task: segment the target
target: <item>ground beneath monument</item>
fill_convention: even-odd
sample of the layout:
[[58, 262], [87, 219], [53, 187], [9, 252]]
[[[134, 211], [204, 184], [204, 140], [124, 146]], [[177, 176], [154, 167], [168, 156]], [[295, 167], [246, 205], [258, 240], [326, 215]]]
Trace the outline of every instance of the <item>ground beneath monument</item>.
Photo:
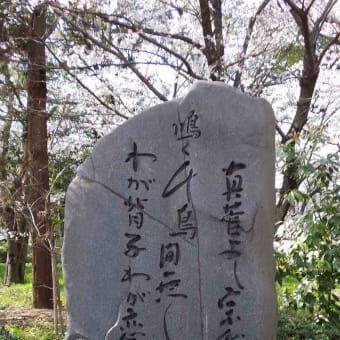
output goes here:
[[[36, 322], [47, 322], [53, 324], [53, 311], [44, 309], [33, 309], [29, 307], [23, 306], [15, 307], [7, 308], [3, 310], [0, 310], [0, 326], [9, 325], [18, 326], [16, 327], [24, 328], [32, 326]], [[66, 325], [66, 312], [63, 312], [64, 321]]]

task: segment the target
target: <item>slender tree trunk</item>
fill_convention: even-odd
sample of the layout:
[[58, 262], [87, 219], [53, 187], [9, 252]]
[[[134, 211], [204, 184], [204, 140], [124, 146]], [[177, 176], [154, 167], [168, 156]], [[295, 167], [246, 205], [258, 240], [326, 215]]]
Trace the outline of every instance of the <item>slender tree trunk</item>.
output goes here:
[[8, 247], [7, 251], [6, 266], [4, 280], [4, 284], [7, 285], [14, 282], [17, 283], [23, 283], [25, 278], [25, 266], [27, 254], [28, 241], [28, 237], [26, 231], [26, 221], [24, 217], [19, 218], [12, 207], [6, 205], [3, 208], [3, 215], [8, 232], [7, 243]]
[[[5, 227], [8, 233], [7, 240], [7, 251], [5, 272], [4, 279], [4, 284], [8, 285], [13, 282], [18, 283], [24, 282], [25, 276], [25, 266], [27, 254], [28, 239], [27, 234], [26, 221], [20, 212], [16, 211], [14, 206], [16, 201], [22, 192], [21, 187], [21, 177], [19, 174], [19, 178], [13, 181], [14, 186], [1, 186], [0, 190], [2, 198], [2, 214]], [[14, 109], [13, 105], [14, 97], [14, 93], [9, 89], [7, 108], [7, 116], [0, 135], [2, 148], [0, 156], [0, 181], [7, 184], [8, 164], [8, 157], [10, 133], [14, 114]], [[6, 84], [9, 84], [10, 80], [8, 65], [4, 65], [2, 70], [5, 75]]]
[[28, 104], [26, 121], [27, 123], [27, 139], [29, 147], [30, 180], [29, 201], [29, 207], [32, 219], [31, 227], [32, 243], [33, 296], [33, 308], [44, 308], [53, 309], [53, 304], [51, 255], [49, 245], [47, 240], [51, 231], [49, 225], [49, 200], [48, 196], [49, 188], [47, 140], [47, 125], [46, 102], [47, 93], [46, 80], [46, 60], [44, 42], [44, 35], [46, 32], [46, 5], [36, 6], [32, 14], [30, 26], [30, 36], [28, 40], [28, 71], [27, 75], [28, 83]]
[[249, 20], [247, 31], [243, 44], [242, 49], [242, 56], [238, 65], [240, 67], [239, 68], [236, 72], [233, 86], [236, 88], [240, 87], [243, 92], [242, 79], [242, 73], [244, 66], [248, 50], [249, 45], [254, 29], [255, 24], [257, 19], [261, 14], [269, 3], [271, 1], [269, 0], [263, 0], [259, 7], [258, 8], [254, 16], [252, 16]]
[[221, 0], [211, 0], [211, 5], [209, 0], [199, 0], [200, 7], [202, 28], [205, 45], [205, 47], [203, 51], [207, 60], [208, 65], [210, 69], [210, 79], [216, 81], [223, 80], [223, 75], [222, 58], [224, 54], [223, 36], [222, 23], [222, 4]]
[[9, 285], [11, 283], [23, 283], [25, 279], [25, 266], [27, 254], [28, 240], [28, 236], [21, 236], [14, 239], [8, 237], [7, 241], [8, 243], [8, 247], [7, 254], [5, 275], [4, 282], [5, 285]]
[[10, 283], [20, 283], [24, 281], [20, 280], [25, 278], [19, 278], [19, 268], [20, 266], [18, 262], [18, 255], [20, 252], [20, 244], [14, 239], [8, 236], [7, 239], [7, 253], [6, 264], [4, 281], [4, 285], [10, 285]]

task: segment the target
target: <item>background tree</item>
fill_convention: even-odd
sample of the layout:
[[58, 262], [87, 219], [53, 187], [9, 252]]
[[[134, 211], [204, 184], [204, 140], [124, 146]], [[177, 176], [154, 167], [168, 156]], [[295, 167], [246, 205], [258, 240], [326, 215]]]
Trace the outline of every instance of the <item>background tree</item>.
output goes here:
[[33, 306], [36, 308], [53, 308], [53, 303], [51, 249], [47, 240], [53, 232], [49, 223], [49, 187], [47, 137], [47, 121], [48, 117], [46, 111], [47, 92], [46, 75], [46, 66], [45, 45], [44, 41], [46, 32], [46, 5], [35, 6], [31, 15], [29, 30], [29, 37], [27, 41], [28, 70], [27, 73], [27, 113], [26, 117], [27, 127], [27, 141], [29, 148], [29, 174], [30, 178], [29, 197], [29, 206], [31, 217], [32, 255], [33, 281]]
[[[21, 62], [24, 51], [24, 30], [21, 21], [23, 13], [20, 6], [16, 9], [7, 1], [0, 3], [0, 39], [1, 43], [0, 52], [0, 65], [2, 77], [0, 79], [1, 97], [0, 108], [1, 150], [0, 159], [2, 226], [7, 231], [7, 258], [5, 276], [4, 280], [6, 284], [13, 282], [24, 282], [25, 263], [27, 253], [28, 235], [27, 221], [25, 212], [26, 200], [25, 183], [26, 179], [27, 153], [23, 147], [22, 133], [24, 124], [24, 112], [25, 108], [22, 99], [22, 95], [24, 91], [24, 68]], [[18, 20], [13, 20], [11, 11], [15, 11], [18, 15]]]
[[[14, 122], [15, 117], [14, 104], [14, 94], [10, 85], [8, 90], [3, 89], [3, 94], [9, 99], [6, 106], [7, 112], [4, 118], [4, 122], [1, 137], [1, 143], [2, 147], [0, 159], [0, 176], [2, 197], [1, 201], [2, 211], [2, 223], [7, 232], [7, 255], [4, 282], [7, 286], [12, 282], [24, 282], [26, 254], [27, 255], [28, 236], [27, 221], [24, 214], [24, 207], [23, 200], [25, 195], [23, 191], [23, 183], [25, 178], [25, 174], [21, 166], [16, 168], [12, 166], [18, 164], [18, 159], [15, 161], [13, 146], [10, 145], [11, 133], [11, 127]], [[2, 65], [5, 76], [6, 87], [11, 84], [9, 73], [8, 64]], [[14, 159], [10, 159], [12, 156]]]
[[295, 138], [298, 138], [308, 121], [315, 88], [317, 83], [320, 71], [320, 66], [328, 50], [334, 45], [339, 43], [340, 32], [338, 24], [338, 30], [330, 36], [325, 36], [321, 31], [337, 1], [331, 0], [324, 2], [324, 6], [316, 14], [312, 14], [314, 1], [311, 1], [308, 5], [303, 2], [300, 6], [292, 0], [284, 0], [290, 8], [291, 14], [302, 37], [302, 67], [299, 79], [300, 94], [296, 106], [295, 114], [287, 133], [281, 133], [281, 143], [285, 145], [289, 154], [286, 166], [283, 172], [283, 182], [277, 207], [276, 218], [277, 222], [283, 222], [291, 206], [287, 199], [285, 199], [288, 193], [299, 188], [305, 178], [298, 173], [299, 161], [296, 155], [295, 146]]
[[[2, 6], [4, 15], [1, 19], [2, 60], [5, 79], [4, 83], [9, 94], [1, 107], [7, 108], [2, 127], [2, 140], [3, 150], [1, 159], [2, 191], [6, 193], [2, 195], [3, 219], [8, 236], [7, 266], [5, 277], [5, 283], [24, 281], [24, 267], [27, 251], [28, 229], [31, 233], [33, 246], [33, 306], [43, 308], [49, 308], [53, 307], [52, 290], [51, 261], [50, 250], [46, 239], [52, 234], [47, 232], [49, 215], [48, 192], [48, 175], [46, 101], [46, 82], [45, 49], [44, 39], [46, 20], [45, 11], [40, 12], [44, 6], [31, 7], [28, 2], [3, 2]], [[19, 75], [21, 80], [20, 88], [13, 82]], [[15, 135], [20, 136], [18, 145], [13, 145]], [[16, 151], [8, 155], [8, 151], [16, 147]], [[23, 102], [27, 101], [27, 107]]]

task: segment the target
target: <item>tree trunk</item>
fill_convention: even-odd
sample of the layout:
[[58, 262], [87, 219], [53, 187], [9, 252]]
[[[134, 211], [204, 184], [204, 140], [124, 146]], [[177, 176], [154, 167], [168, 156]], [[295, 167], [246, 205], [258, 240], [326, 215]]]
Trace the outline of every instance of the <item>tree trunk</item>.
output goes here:
[[27, 252], [27, 243], [25, 243], [23, 238], [13, 239], [8, 237], [7, 241], [8, 243], [8, 247], [7, 254], [5, 275], [4, 284], [8, 285], [11, 283], [24, 283], [25, 264], [25, 260]]
[[20, 236], [14, 239], [9, 237], [7, 239], [8, 246], [4, 282], [5, 285], [9, 285], [11, 283], [24, 283], [25, 277], [25, 264], [27, 255], [28, 237], [26, 236]]
[[23, 283], [25, 278], [25, 266], [27, 254], [28, 241], [28, 237], [26, 231], [26, 222], [25, 218], [19, 218], [12, 207], [6, 205], [3, 208], [3, 215], [8, 233], [7, 242], [8, 248], [7, 252], [6, 265], [4, 280], [4, 284], [7, 285], [14, 282], [17, 283]]
[[36, 6], [32, 14], [30, 25], [30, 35], [28, 41], [28, 71], [27, 76], [28, 82], [28, 104], [26, 121], [27, 125], [27, 138], [30, 157], [29, 161], [30, 175], [29, 206], [32, 220], [30, 229], [32, 237], [33, 302], [33, 308], [44, 308], [53, 309], [53, 303], [52, 278], [51, 255], [49, 245], [47, 241], [50, 233], [49, 222], [49, 188], [48, 165], [47, 138], [47, 125], [46, 102], [47, 95], [46, 78], [46, 60], [44, 42], [44, 35], [46, 32], [46, 5]]
[[[8, 285], [11, 283], [20, 283], [24, 282], [25, 276], [25, 266], [27, 254], [28, 239], [27, 234], [26, 222], [22, 215], [16, 209], [15, 205], [16, 201], [22, 192], [21, 178], [20, 174], [13, 182], [12, 188], [7, 180], [9, 170], [8, 159], [10, 133], [13, 120], [14, 112], [13, 101], [14, 103], [14, 94], [10, 89], [7, 94], [8, 98], [6, 119], [2, 128], [0, 137], [2, 149], [0, 155], [0, 180], [3, 184], [0, 189], [2, 198], [2, 215], [5, 228], [7, 232], [7, 249], [6, 264], [4, 278], [4, 284]], [[7, 63], [1, 70], [4, 73], [6, 84], [10, 84], [10, 75]]]
[[[300, 79], [300, 92], [295, 115], [292, 123], [287, 134], [282, 141], [283, 145], [289, 143], [289, 158], [287, 161], [287, 166], [283, 174], [283, 183], [280, 191], [279, 200], [276, 206], [276, 226], [281, 225], [285, 219], [292, 205], [285, 199], [287, 194], [293, 190], [298, 189], [303, 179], [298, 177], [298, 169], [300, 162], [297, 155], [294, 136], [299, 136], [307, 122], [315, 87], [319, 74], [319, 66], [323, 54], [318, 58], [316, 51], [317, 42], [321, 28], [319, 20], [314, 24], [313, 30], [311, 30], [308, 16], [309, 8], [305, 9], [303, 5], [300, 9], [292, 0], [286, 0], [291, 9], [291, 12], [303, 38], [304, 44], [304, 51], [302, 75]], [[327, 5], [324, 11], [320, 18], [327, 16], [328, 7]]]
[[[222, 23], [222, 4], [221, 0], [211, 0], [211, 5], [208, 0], [200, 0], [199, 2], [200, 6], [202, 29], [205, 43], [205, 47], [203, 51], [207, 60], [208, 65], [210, 69], [210, 79], [216, 81], [223, 80], [223, 75], [222, 58], [224, 54], [223, 36]], [[214, 24], [212, 27], [212, 23]]]

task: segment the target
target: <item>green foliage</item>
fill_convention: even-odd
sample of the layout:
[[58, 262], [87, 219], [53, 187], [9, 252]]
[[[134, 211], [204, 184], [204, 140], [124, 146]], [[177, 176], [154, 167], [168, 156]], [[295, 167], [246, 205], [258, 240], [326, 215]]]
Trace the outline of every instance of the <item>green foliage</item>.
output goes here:
[[13, 333], [3, 326], [1, 326], [0, 329], [0, 340], [18, 340], [21, 338], [19, 338], [13, 334]]
[[1, 241], [0, 242], [0, 262], [4, 263], [6, 262], [7, 252], [7, 241], [5, 240]]
[[0, 336], [0, 340], [14, 340], [18, 339], [23, 340], [60, 340], [64, 338], [61, 335], [59, 336], [54, 333], [53, 326], [50, 322], [34, 322], [31, 326], [23, 328], [18, 327], [13, 325], [5, 325], [5, 331], [12, 335], [10, 338], [6, 338], [2, 339]]
[[297, 45], [293, 43], [289, 44], [281, 47], [278, 51], [275, 57], [276, 61], [276, 65], [274, 67], [275, 70], [283, 72], [290, 68], [304, 59], [303, 58], [304, 49], [302, 45]]
[[299, 202], [305, 202], [309, 197], [307, 194], [297, 189], [295, 190], [291, 190], [285, 197], [285, 202], [286, 200], [289, 204], [293, 205]]
[[284, 58], [288, 67], [289, 67], [297, 63], [303, 59], [303, 55], [304, 51], [303, 47], [300, 45], [296, 45], [292, 44], [286, 48], [283, 52], [282, 54], [283, 60]]
[[297, 283], [296, 287], [290, 292], [284, 292], [283, 302], [293, 309], [306, 311], [316, 324], [325, 325], [335, 328], [340, 329], [340, 307], [338, 289], [340, 276], [338, 268], [340, 267], [339, 229], [340, 221], [340, 209], [339, 205], [340, 191], [338, 168], [338, 156], [333, 155], [323, 159], [312, 165], [305, 166], [299, 171], [308, 176], [306, 182], [308, 195], [295, 191], [291, 192], [287, 197], [292, 203], [302, 201], [305, 208], [304, 213], [289, 226], [287, 235], [290, 241], [280, 248], [277, 254], [277, 282], [282, 285], [285, 277], [293, 277]]
[[277, 340], [284, 340], [288, 339], [293, 340], [336, 340], [340, 338], [340, 330], [337, 328], [324, 325], [320, 325], [316, 324], [314, 320], [307, 313], [295, 312], [286, 308], [285, 310], [280, 312], [278, 325]]

